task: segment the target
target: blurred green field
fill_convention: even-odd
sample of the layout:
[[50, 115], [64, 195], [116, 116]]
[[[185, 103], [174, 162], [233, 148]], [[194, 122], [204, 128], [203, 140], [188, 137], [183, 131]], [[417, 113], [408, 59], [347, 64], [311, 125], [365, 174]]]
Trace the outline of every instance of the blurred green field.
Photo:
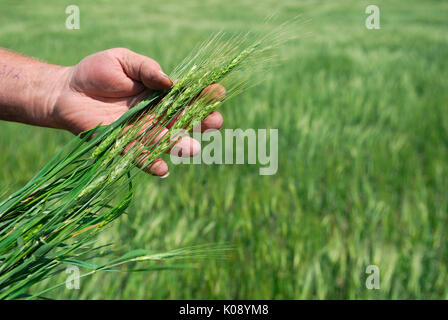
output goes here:
[[[279, 128], [279, 170], [275, 176], [260, 176], [255, 165], [172, 165], [170, 178], [143, 177], [136, 199], [129, 211], [101, 236], [101, 241], [112, 241], [125, 249], [144, 248], [164, 251], [187, 246], [220, 242], [231, 243], [235, 248], [229, 258], [199, 260], [195, 269], [133, 274], [98, 274], [82, 281], [80, 290], [61, 289], [48, 296], [55, 298], [202, 299], [291, 299], [314, 298], [343, 299], [366, 298], [393, 299], [448, 298], [448, 3], [444, 1], [376, 1], [381, 11], [381, 30], [366, 30], [364, 9], [372, 2], [363, 0], [325, 1], [298, 0], [190, 1], [104, 1], [35, 1], [0, 0], [0, 46], [56, 64], [73, 65], [86, 55], [112, 47], [122, 46], [155, 58], [168, 73], [200, 42], [221, 29], [232, 32], [267, 29], [263, 19], [274, 12], [279, 22], [299, 15], [310, 22], [302, 24], [300, 40], [283, 48], [279, 55], [285, 60], [266, 77], [265, 82], [226, 104], [222, 111], [226, 128]], [[42, 167], [71, 136], [64, 132], [4, 122], [0, 122], [0, 195], [4, 196], [22, 185]], [[65, 7], [76, 3], [81, 9], [81, 30], [65, 30]], [[381, 273], [381, 290], [368, 290], [365, 285], [367, 265], [378, 265]]]

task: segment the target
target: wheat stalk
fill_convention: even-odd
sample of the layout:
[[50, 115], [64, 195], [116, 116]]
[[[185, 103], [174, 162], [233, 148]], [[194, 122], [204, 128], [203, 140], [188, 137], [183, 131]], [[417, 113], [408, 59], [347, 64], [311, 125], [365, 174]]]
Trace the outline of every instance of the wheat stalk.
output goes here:
[[[150, 165], [176, 142], [175, 132], [180, 129], [190, 130], [224, 102], [212, 100], [214, 92], [199, 96], [206, 87], [217, 82], [223, 84], [227, 91], [226, 101], [254, 82], [254, 76], [271, 58], [272, 43], [278, 40], [275, 35], [259, 37], [251, 44], [247, 45], [248, 34], [227, 39], [225, 33], [219, 33], [205, 43], [174, 70], [171, 77], [179, 80], [167, 92], [154, 92], [134, 106], [119, 119], [109, 126], [99, 126], [82, 134], [70, 143], [21, 189], [0, 203], [0, 299], [11, 299], [22, 297], [31, 286], [54, 275], [65, 265], [93, 266], [82, 261], [102, 254], [104, 247], [95, 246], [94, 238], [99, 231], [122, 214], [131, 203], [133, 192], [132, 179], [140, 172], [133, 164], [138, 163], [144, 168]], [[95, 265], [88, 274], [117, 267], [128, 262], [152, 260], [153, 255], [141, 250], [139, 255], [126, 255], [103, 265]], [[175, 119], [175, 123], [166, 135], [155, 143], [155, 139], [164, 127]], [[183, 251], [169, 254], [170, 258], [185, 255]], [[158, 254], [159, 259], [168, 257]]]

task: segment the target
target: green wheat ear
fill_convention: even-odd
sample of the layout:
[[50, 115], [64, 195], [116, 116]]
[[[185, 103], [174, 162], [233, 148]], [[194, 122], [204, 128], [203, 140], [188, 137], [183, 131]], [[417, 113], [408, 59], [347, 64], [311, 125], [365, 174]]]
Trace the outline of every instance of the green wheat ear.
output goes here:
[[[227, 100], [262, 78], [257, 72], [272, 59], [272, 49], [281, 42], [275, 29], [272, 34], [259, 37], [247, 45], [248, 36], [235, 36], [225, 41], [224, 33], [220, 33], [204, 44], [175, 69], [171, 77], [179, 80], [168, 92], [154, 92], [129, 110], [120, 119], [108, 126], [94, 128], [76, 138], [57, 155], [32, 179], [22, 188], [0, 203], [0, 299], [12, 299], [24, 296], [33, 285], [53, 276], [68, 264], [77, 265], [91, 270], [85, 276], [100, 271], [113, 270], [129, 262], [170, 259], [198, 253], [210, 255], [221, 250], [218, 248], [194, 251], [174, 251], [167, 254], [154, 254], [145, 250], [133, 251], [105, 264], [98, 265], [85, 261], [102, 254], [104, 247], [95, 245], [94, 238], [100, 230], [119, 217], [127, 208], [131, 202], [134, 188], [133, 179], [141, 171], [135, 169], [135, 164], [140, 162], [142, 168], [149, 166], [176, 142], [170, 140], [176, 130], [183, 128], [190, 129], [224, 102], [214, 101], [208, 96], [198, 97], [207, 86], [221, 82], [227, 89]], [[155, 137], [160, 136], [162, 128], [174, 121], [172, 128], [156, 142]], [[34, 297], [55, 288], [51, 288], [27, 297]]]

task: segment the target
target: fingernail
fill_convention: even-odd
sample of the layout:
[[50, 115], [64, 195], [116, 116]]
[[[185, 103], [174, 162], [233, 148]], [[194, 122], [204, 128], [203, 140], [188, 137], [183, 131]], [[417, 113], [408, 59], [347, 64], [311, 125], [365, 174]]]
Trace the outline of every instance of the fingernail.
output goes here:
[[161, 70], [159, 70], [160, 74], [164, 77], [170, 80], [171, 82], [171, 80], [167, 74], [166, 74]]
[[170, 172], [167, 172], [167, 173], [159, 178], [163, 179], [167, 178], [170, 174]]

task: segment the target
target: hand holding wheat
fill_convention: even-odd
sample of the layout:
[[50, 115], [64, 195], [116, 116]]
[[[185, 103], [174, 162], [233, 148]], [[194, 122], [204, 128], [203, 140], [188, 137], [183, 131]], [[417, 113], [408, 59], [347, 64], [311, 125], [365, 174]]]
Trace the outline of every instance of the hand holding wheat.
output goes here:
[[[83, 262], [99, 255], [109, 255], [109, 251], [103, 253], [103, 246], [95, 246], [95, 237], [100, 230], [119, 217], [127, 208], [132, 200], [135, 178], [140, 170], [134, 170], [135, 164], [142, 169], [157, 175], [164, 175], [168, 169], [160, 157], [175, 146], [182, 156], [192, 155], [199, 150], [199, 143], [188, 137], [180, 135], [179, 131], [190, 131], [199, 123], [203, 124], [202, 129], [219, 128], [222, 124], [222, 117], [214, 110], [224, 102], [265, 77], [264, 67], [269, 66], [272, 58], [271, 50], [287, 39], [279, 33], [280, 29], [249, 42], [248, 35], [240, 35], [229, 38], [224, 33], [219, 33], [199, 47], [170, 74], [175, 83], [162, 73], [159, 65], [154, 61], [125, 49], [112, 49], [88, 57], [74, 67], [62, 67], [45, 64], [24, 58], [19, 65], [23, 68], [23, 75], [35, 79], [30, 93], [29, 81], [20, 81], [22, 72], [14, 71], [14, 77], [8, 80], [0, 92], [0, 118], [66, 129], [76, 134], [83, 132], [69, 144], [23, 187], [0, 203], [0, 298], [12, 299], [23, 296], [33, 285], [61, 271], [64, 265], [73, 264], [92, 270], [83, 276], [102, 270], [111, 270], [129, 262], [158, 260], [205, 252], [201, 249], [175, 251], [164, 254], [156, 254], [147, 250], [134, 251], [101, 265]], [[6, 53], [6, 58], [14, 70], [12, 54]], [[28, 298], [45, 293], [52, 287]], [[53, 82], [45, 81], [54, 78]]]
[[[125, 48], [114, 48], [91, 55], [85, 58], [77, 65], [66, 69], [62, 78], [64, 85], [60, 88], [60, 92], [50, 113], [56, 126], [67, 130], [75, 134], [91, 129], [100, 124], [107, 125], [117, 120], [136, 103], [155, 90], [167, 90], [174, 84], [169, 77], [164, 74], [159, 64], [152, 59], [135, 53]], [[192, 156], [200, 152], [200, 143], [189, 137], [184, 137], [176, 143], [176, 149], [180, 151], [183, 156]], [[158, 158], [144, 170], [154, 175], [163, 176], [168, 175], [168, 166], [164, 160]], [[223, 120], [221, 115], [215, 111], [205, 118], [202, 124], [202, 129], [218, 129], [222, 126]], [[169, 123], [154, 142], [158, 141], [171, 128]], [[219, 87], [222, 96], [225, 88]]]

